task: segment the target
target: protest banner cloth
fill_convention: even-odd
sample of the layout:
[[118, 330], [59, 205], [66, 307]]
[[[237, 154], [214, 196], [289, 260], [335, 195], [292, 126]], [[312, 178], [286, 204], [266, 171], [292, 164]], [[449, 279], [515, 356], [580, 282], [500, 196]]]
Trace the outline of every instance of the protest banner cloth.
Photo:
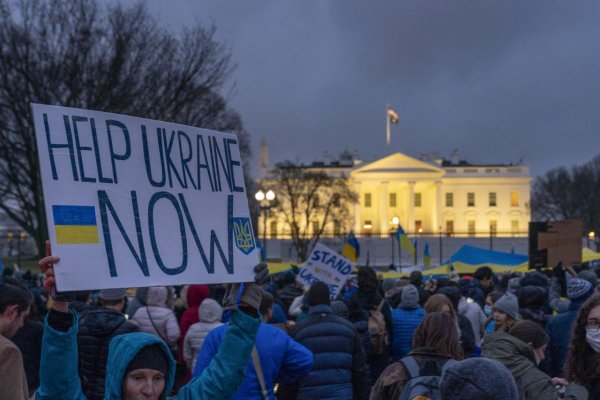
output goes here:
[[336, 298], [339, 292], [344, 285], [354, 269], [355, 265], [349, 260], [321, 243], [317, 243], [312, 250], [307, 260], [301, 268], [297, 277], [297, 281], [301, 284], [307, 287], [311, 286], [315, 281], [320, 281], [328, 285], [330, 291], [331, 299]]
[[237, 138], [233, 135], [177, 124], [102, 112], [36, 104], [32, 104], [49, 236], [53, 253], [61, 257], [60, 268], [56, 268], [57, 289], [61, 291], [195, 283], [218, 283], [251, 281], [258, 257], [250, 219]]

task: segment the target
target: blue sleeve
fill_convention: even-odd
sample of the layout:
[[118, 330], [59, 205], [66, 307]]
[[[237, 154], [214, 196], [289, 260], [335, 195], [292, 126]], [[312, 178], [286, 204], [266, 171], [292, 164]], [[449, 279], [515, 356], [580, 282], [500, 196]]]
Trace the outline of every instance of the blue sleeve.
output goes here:
[[253, 317], [241, 311], [237, 311], [233, 315], [221, 342], [218, 347], [218, 351], [209, 363], [208, 367], [203, 368], [204, 362], [202, 356], [204, 352], [204, 345], [194, 370], [194, 374], [200, 371], [199, 375], [181, 389], [176, 398], [180, 400], [208, 400], [227, 399], [237, 391], [244, 378], [247, 364], [256, 339], [256, 335], [260, 324], [261, 316]]
[[78, 353], [77, 340], [78, 322], [77, 315], [72, 311], [70, 311], [74, 319], [73, 325], [65, 332], [59, 331], [52, 328], [48, 323], [48, 319], [46, 317], [42, 343], [42, 348], [40, 364], [40, 385], [35, 394], [36, 400], [63, 400], [67, 399], [72, 400], [85, 400], [81, 387], [80, 380], [78, 374]]
[[287, 343], [284, 357], [278, 379], [279, 383], [289, 383], [297, 381], [301, 379], [311, 371], [313, 367], [313, 353], [305, 347], [284, 333], [286, 337]]

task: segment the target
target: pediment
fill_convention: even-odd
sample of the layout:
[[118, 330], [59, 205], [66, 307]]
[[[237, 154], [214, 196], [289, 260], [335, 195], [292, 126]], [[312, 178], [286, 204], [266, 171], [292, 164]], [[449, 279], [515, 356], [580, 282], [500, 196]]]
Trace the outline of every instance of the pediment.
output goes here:
[[382, 173], [403, 174], [409, 174], [413, 175], [424, 174], [435, 174], [444, 175], [445, 171], [441, 168], [433, 164], [419, 160], [398, 152], [357, 168], [351, 173], [356, 174]]

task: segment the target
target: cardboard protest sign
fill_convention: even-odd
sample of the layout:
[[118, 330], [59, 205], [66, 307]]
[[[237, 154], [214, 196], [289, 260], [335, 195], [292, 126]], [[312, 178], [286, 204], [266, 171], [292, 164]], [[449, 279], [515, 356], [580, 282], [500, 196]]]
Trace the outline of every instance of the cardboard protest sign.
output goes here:
[[96, 111], [32, 104], [50, 241], [54, 253], [62, 259], [56, 270], [58, 291], [194, 283], [213, 283], [251, 281], [253, 277], [252, 267], [259, 261], [251, 225], [238, 144], [236, 136], [182, 125]]
[[582, 244], [583, 224], [581, 220], [564, 220], [562, 221], [538, 222], [530, 222], [529, 253], [529, 264], [530, 268], [537, 268], [554, 267], [560, 262], [566, 265], [581, 264], [582, 254]]
[[329, 286], [331, 298], [335, 298], [351, 274], [354, 268], [354, 264], [349, 260], [321, 243], [317, 243], [311, 252], [307, 260], [301, 268], [296, 280], [305, 286], [311, 286], [314, 282], [319, 281], [323, 282]]

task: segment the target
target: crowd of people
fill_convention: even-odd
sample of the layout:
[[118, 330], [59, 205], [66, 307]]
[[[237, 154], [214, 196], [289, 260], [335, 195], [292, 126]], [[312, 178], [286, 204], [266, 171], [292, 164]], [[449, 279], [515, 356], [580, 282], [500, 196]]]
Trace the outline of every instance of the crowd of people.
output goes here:
[[306, 289], [296, 282], [296, 269], [270, 277], [265, 264], [257, 265], [255, 282], [246, 284], [140, 288], [133, 292], [123, 289], [107, 289], [94, 292], [78, 292], [70, 302], [49, 298], [54, 284], [54, 268], [60, 268], [59, 257], [48, 256], [40, 261], [43, 279], [34, 275], [4, 276], [0, 285], [0, 400], [43, 399], [177, 399], [386, 399], [537, 399], [600, 399], [600, 297], [597, 271], [589, 266], [564, 267], [560, 265], [548, 272], [510, 273], [498, 276], [488, 267], [482, 267], [467, 277], [453, 273], [433, 279], [416, 270], [405, 278], [385, 279], [370, 267], [359, 267], [337, 299], [331, 299], [327, 284], [318, 282]]

